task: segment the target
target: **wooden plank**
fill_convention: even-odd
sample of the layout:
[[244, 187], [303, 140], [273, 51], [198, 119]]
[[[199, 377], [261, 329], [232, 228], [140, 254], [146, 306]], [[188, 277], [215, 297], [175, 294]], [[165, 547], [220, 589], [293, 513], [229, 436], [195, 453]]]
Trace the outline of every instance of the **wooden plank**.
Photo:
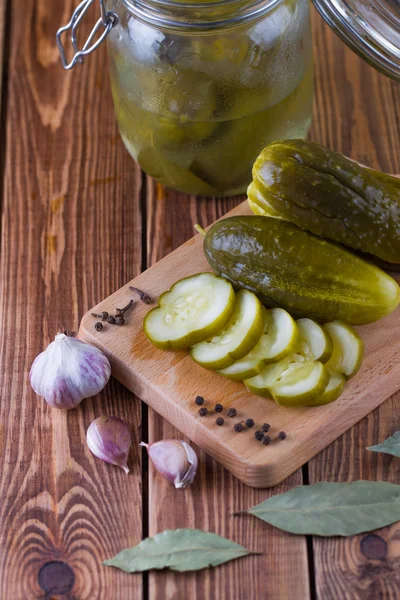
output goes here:
[[[325, 60], [317, 63], [316, 78], [316, 110], [318, 117], [314, 122], [312, 137], [351, 156], [359, 161], [388, 172], [400, 172], [400, 90], [399, 85], [380, 75], [345, 48], [341, 42], [331, 35], [318, 17], [314, 26], [316, 49], [325, 47]], [[399, 540], [400, 528], [398, 524], [373, 533], [348, 538], [314, 539], [314, 559], [317, 597], [321, 600], [360, 600], [397, 599], [400, 594], [399, 564], [400, 554]], [[359, 479], [382, 480], [399, 483], [400, 465], [398, 459], [369, 452], [364, 448], [386, 438], [399, 428], [400, 417], [399, 408], [400, 394], [386, 402], [335, 442], [309, 463], [309, 483], [323, 480], [336, 481], [351, 481]]]
[[[302, 537], [293, 538], [252, 518], [234, 518], [230, 515], [239, 508], [252, 506], [272, 493], [251, 489], [242, 484], [197, 447], [200, 461], [199, 473], [193, 486], [184, 491], [174, 489], [150, 468], [149, 481], [149, 535], [169, 528], [194, 527], [214, 532], [234, 540], [264, 554], [250, 557], [213, 569], [184, 575], [171, 572], [151, 573], [149, 580], [150, 585], [149, 600], [180, 598], [219, 600], [236, 600], [240, 598], [290, 598], [294, 600], [304, 600], [309, 597], [309, 589], [306, 542]], [[199, 200], [165, 190], [159, 185], [148, 180], [148, 250], [149, 262], [153, 263], [192, 235], [193, 222], [211, 223], [240, 200]], [[181, 433], [175, 429], [149, 408], [149, 441], [176, 438], [184, 439]], [[281, 492], [301, 483], [301, 472], [298, 471], [281, 485], [274, 489], [273, 493]], [[175, 217], [180, 214], [179, 228]]]
[[0, 109], [1, 111], [2, 99], [2, 88], [3, 80], [4, 62], [7, 58], [4, 51], [7, 39], [5, 36], [5, 30], [7, 22], [7, 0], [0, 0]]
[[[84, 402], [81, 408], [65, 413], [50, 408], [31, 391], [27, 372], [34, 357], [49, 343], [58, 329], [76, 330], [82, 313], [92, 304], [141, 270], [141, 249], [140, 174], [117, 137], [103, 47], [70, 75], [62, 71], [53, 34], [71, 13], [76, 0], [53, 4], [42, 0], [26, 0], [23, 6], [12, 2], [11, 55], [10, 59], [5, 171], [2, 225], [0, 310], [2, 326], [1, 344], [0, 467], [0, 548], [0, 597], [12, 599], [71, 597], [81, 600], [138, 599], [142, 598], [142, 575], [130, 577], [120, 571], [100, 566], [102, 561], [124, 547], [138, 543], [142, 536], [140, 430], [140, 407], [129, 392], [114, 380], [103, 394]], [[93, 457], [85, 445], [85, 431], [95, 416], [112, 413], [128, 419], [134, 435], [130, 475]]]
[[[297, 409], [281, 407], [247, 391], [242, 383], [223, 379], [219, 374], [202, 368], [193, 361], [188, 352], [175, 353], [158, 350], [148, 341], [143, 330], [143, 320], [150, 307], [142, 303], [138, 304], [129, 316], [128, 326], [122, 329], [110, 326], [100, 332], [95, 331], [92, 313], [112, 312], [116, 306], [124, 306], [132, 295], [127, 284], [89, 311], [83, 318], [79, 332], [80, 338], [101, 348], [110, 359], [114, 376], [171, 423], [212, 456], [243, 482], [252, 487], [262, 488], [277, 485], [350, 427], [400, 389], [400, 348], [398, 341], [400, 334], [400, 308], [384, 320], [357, 329], [365, 342], [365, 358], [360, 373], [347, 384], [344, 393], [338, 401], [323, 407]], [[197, 235], [129, 283], [133, 286], [145, 291], [153, 298], [157, 298], [178, 280], [210, 269], [203, 252], [203, 236]], [[236, 422], [251, 416], [259, 426], [267, 421], [272, 425], [271, 436], [285, 430], [287, 437], [284, 444], [273, 444], [267, 448], [255, 441], [253, 432], [247, 431], [239, 435], [233, 429], [233, 423], [228, 419], [223, 428], [217, 427], [213, 415], [201, 418], [193, 399], [199, 394], [213, 400], [217, 392], [219, 402], [227, 408], [234, 406], [239, 413]], [[244, 202], [224, 216], [250, 214], [248, 203]]]

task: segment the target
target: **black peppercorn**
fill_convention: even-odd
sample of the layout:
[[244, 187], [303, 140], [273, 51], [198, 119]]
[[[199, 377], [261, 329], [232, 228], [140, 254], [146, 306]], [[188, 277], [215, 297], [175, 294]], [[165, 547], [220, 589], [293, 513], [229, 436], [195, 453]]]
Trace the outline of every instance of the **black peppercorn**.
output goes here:
[[262, 443], [265, 445], [269, 445], [271, 442], [271, 438], [268, 436], [264, 436]]
[[204, 404], [204, 398], [201, 396], [197, 396], [195, 400], [195, 403], [200, 406]]
[[236, 416], [237, 416], [237, 410], [234, 408], [230, 408], [228, 411], [228, 417], [232, 418]]
[[119, 317], [116, 317], [115, 321], [117, 325], [122, 326], [125, 324], [125, 319], [121, 316], [117, 316]]
[[235, 432], [241, 432], [243, 430], [243, 426], [242, 423], [238, 423], [234, 425], [234, 428]]
[[109, 313], [105, 311], [103, 311], [100, 316], [102, 320], [102, 321], [106, 321], [108, 319]]
[[222, 417], [218, 417], [216, 420], [216, 424], [219, 426], [222, 426], [224, 423], [224, 419]]
[[107, 317], [107, 322], [110, 324], [115, 324], [116, 320], [114, 316], [111, 315]]
[[95, 325], [95, 330], [99, 332], [103, 330], [103, 324], [100, 322], [96, 322]]
[[266, 423], [264, 423], [261, 428], [263, 432], [268, 432], [270, 429], [270, 424]]
[[217, 404], [216, 404], [214, 408], [215, 412], [217, 412], [218, 413], [223, 411], [223, 405], [219, 403]]
[[256, 431], [255, 434], [255, 439], [259, 441], [262, 441], [264, 437], [264, 433], [261, 431]]
[[278, 433], [278, 438], [279, 440], [283, 440], [286, 439], [287, 435], [284, 431], [282, 431]]
[[254, 425], [255, 424], [253, 419], [250, 418], [245, 421], [245, 425], [249, 428], [252, 428]]
[[199, 409], [199, 413], [202, 417], [207, 415], [208, 413], [208, 409], [205, 407], [203, 407]]

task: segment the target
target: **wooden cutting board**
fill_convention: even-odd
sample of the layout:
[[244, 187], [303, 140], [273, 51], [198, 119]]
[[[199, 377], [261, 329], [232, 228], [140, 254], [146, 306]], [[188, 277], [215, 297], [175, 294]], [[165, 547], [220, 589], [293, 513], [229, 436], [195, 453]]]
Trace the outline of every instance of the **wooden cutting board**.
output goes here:
[[[95, 320], [90, 313], [106, 311], [112, 314], [117, 307], [123, 307], [134, 295], [128, 288], [132, 284], [155, 298], [182, 277], [210, 269], [202, 251], [203, 238], [197, 235], [92, 309], [83, 317], [79, 332], [81, 339], [102, 349], [110, 359], [113, 376], [194, 442], [214, 457], [243, 482], [253, 487], [270, 487], [279, 483], [357, 422], [400, 389], [400, 309], [388, 317], [374, 324], [357, 328], [366, 345], [366, 354], [362, 368], [358, 375], [348, 383], [345, 392], [338, 401], [324, 407], [293, 409], [279, 407], [272, 401], [251, 395], [242, 384], [228, 380], [195, 364], [187, 352], [167, 352], [156, 349], [146, 338], [142, 329], [143, 318], [150, 307], [140, 302], [127, 314], [125, 327], [106, 325], [101, 333], [94, 329]], [[221, 428], [215, 424], [217, 413], [211, 412], [205, 417], [200, 417], [194, 400], [197, 395], [203, 395], [210, 410], [217, 402], [224, 406], [225, 423]], [[270, 435], [275, 441], [278, 431], [287, 432], [287, 439], [265, 446], [254, 439], [254, 433], [265, 421], [271, 425]], [[238, 433], [233, 430], [234, 424], [249, 417], [255, 420], [255, 427]], [[245, 201], [225, 216], [251, 214]], [[235, 407], [238, 413], [236, 419], [227, 418], [228, 407]]]

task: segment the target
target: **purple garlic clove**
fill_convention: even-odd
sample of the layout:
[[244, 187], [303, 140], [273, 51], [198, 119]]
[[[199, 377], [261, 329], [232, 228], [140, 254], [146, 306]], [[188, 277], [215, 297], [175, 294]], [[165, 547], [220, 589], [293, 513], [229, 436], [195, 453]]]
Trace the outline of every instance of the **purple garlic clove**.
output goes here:
[[154, 466], [158, 472], [175, 485], [175, 488], [184, 488], [190, 485], [193, 481], [197, 471], [198, 465], [198, 459], [196, 454], [192, 447], [184, 441], [178, 440], [162, 440], [151, 444], [147, 444], [143, 442], [139, 445], [146, 447], [149, 456]]
[[129, 451], [132, 441], [131, 433], [129, 425], [123, 420], [114, 416], [103, 416], [94, 420], [90, 425], [87, 431], [87, 444], [92, 453], [98, 458], [106, 462], [121, 467], [128, 475], [129, 471], [127, 462]]

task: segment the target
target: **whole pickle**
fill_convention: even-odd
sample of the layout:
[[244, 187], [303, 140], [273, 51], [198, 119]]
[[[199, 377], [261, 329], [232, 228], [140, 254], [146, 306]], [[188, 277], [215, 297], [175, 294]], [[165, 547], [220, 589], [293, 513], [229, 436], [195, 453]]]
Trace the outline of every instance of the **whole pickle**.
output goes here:
[[261, 216], [238, 216], [224, 219], [214, 224], [205, 237], [204, 250], [207, 260], [215, 273], [231, 281], [236, 288], [243, 288], [253, 291], [267, 307], [280, 306], [296, 317], [307, 317], [323, 322], [339, 319], [357, 325], [373, 322], [389, 314], [398, 306], [400, 299], [400, 288], [392, 278], [376, 266], [364, 260], [343, 247], [307, 232], [284, 220]]
[[272, 208], [280, 217], [320, 236], [343, 244], [351, 248], [370, 254], [390, 263], [400, 263], [400, 182], [393, 177], [361, 166], [343, 156], [315, 143], [298, 139], [272, 143], [264, 149], [253, 166], [253, 182], [248, 189], [248, 196], [253, 204], [259, 206], [258, 215], [265, 208], [265, 213], [270, 214]]

